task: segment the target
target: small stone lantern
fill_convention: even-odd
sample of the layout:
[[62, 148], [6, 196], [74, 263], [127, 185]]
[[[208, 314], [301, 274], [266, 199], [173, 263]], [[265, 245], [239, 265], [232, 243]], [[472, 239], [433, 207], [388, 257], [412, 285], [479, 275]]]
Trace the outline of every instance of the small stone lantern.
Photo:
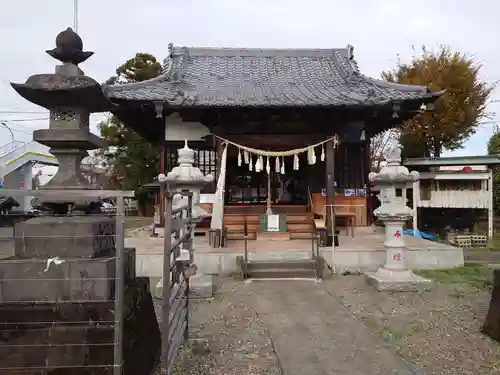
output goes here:
[[[165, 183], [175, 191], [189, 191], [193, 193], [193, 209], [192, 213], [194, 222], [198, 222], [205, 217], [210, 216], [208, 212], [199, 206], [200, 202], [200, 193], [202, 188], [208, 183], [212, 182], [215, 178], [210, 174], [204, 176], [198, 167], [193, 166], [195, 151], [189, 148], [187, 140], [185, 140], [185, 144], [183, 148], [178, 150], [178, 165], [165, 175], [160, 175], [158, 179], [160, 183]], [[179, 193], [174, 196], [173, 201], [173, 208], [187, 204], [187, 198], [183, 196]]]
[[397, 142], [393, 142], [388, 152], [386, 164], [379, 173], [369, 173], [369, 180], [376, 185], [380, 185], [380, 196], [381, 205], [373, 212], [385, 225], [385, 240], [384, 244], [386, 251], [385, 264], [374, 273], [367, 274], [367, 280], [370, 284], [374, 284], [379, 291], [385, 290], [392, 291], [415, 291], [431, 281], [416, 275], [406, 267], [404, 254], [405, 246], [403, 233], [404, 223], [412, 217], [412, 209], [407, 206], [406, 191], [407, 183], [419, 180], [419, 174], [415, 171], [409, 172], [407, 168], [401, 165], [401, 145]]

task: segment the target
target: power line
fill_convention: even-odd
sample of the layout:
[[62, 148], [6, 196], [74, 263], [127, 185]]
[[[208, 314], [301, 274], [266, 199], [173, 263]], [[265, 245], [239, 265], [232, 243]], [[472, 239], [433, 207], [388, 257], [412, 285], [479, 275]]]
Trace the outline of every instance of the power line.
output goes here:
[[28, 119], [30, 118], [18, 119], [0, 119], [0, 121], [13, 122], [22, 122], [37, 121], [48, 120], [51, 118], [47, 117], [42, 117], [44, 118], [34, 118]]
[[39, 114], [37, 115], [43, 114], [47, 114], [47, 111], [18, 111], [12, 110], [14, 111], [6, 110], [0, 110], [0, 114]]

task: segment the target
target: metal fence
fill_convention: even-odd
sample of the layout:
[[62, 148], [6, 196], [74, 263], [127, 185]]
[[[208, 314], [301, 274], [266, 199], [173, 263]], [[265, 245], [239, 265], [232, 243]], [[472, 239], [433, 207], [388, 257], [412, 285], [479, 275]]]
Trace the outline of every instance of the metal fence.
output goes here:
[[[122, 375], [124, 360], [124, 323], [134, 302], [127, 302], [138, 298], [124, 294], [125, 287], [135, 278], [135, 249], [125, 249], [124, 235], [125, 198], [134, 196], [132, 191], [79, 191], [9, 190], [1, 189], [0, 195], [13, 197], [30, 196], [48, 201], [52, 199], [74, 201], [96, 200], [111, 198], [116, 200], [116, 211], [112, 214], [81, 214], [74, 212], [66, 216], [53, 216], [35, 217], [23, 222], [17, 222], [14, 227], [0, 227], [0, 352], [0, 373], [13, 374], [19, 372], [61, 374], [69, 374], [84, 368], [90, 373]], [[187, 293], [175, 266], [171, 275], [180, 292], [175, 292], [173, 288], [165, 288], [166, 301], [170, 301], [171, 296]], [[173, 344], [171, 351], [176, 350], [178, 344]], [[181, 303], [188, 307], [183, 298]], [[168, 224], [174, 226], [172, 219]]]
[[165, 191], [165, 211], [163, 283], [162, 332], [161, 368], [163, 374], [171, 375], [182, 346], [188, 338], [188, 321], [189, 315], [188, 308], [189, 276], [196, 271], [193, 265], [193, 241], [192, 192], [184, 191], [177, 193], [167, 190], [165, 184], [161, 184], [161, 188]]

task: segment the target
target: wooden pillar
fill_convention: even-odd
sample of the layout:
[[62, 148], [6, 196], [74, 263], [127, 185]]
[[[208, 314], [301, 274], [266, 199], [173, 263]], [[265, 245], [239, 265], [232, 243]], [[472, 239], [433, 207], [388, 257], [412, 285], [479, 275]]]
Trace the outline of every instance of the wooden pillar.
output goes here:
[[326, 152], [326, 191], [327, 195], [325, 212], [326, 216], [327, 236], [326, 246], [332, 246], [333, 243], [334, 229], [333, 230], [335, 224], [332, 220], [332, 210], [334, 209], [333, 205], [335, 204], [335, 154], [336, 152], [334, 140], [330, 140], [325, 144]]
[[222, 144], [222, 140], [216, 137], [214, 137], [215, 146], [216, 158], [216, 168], [215, 183], [216, 185], [220, 174], [221, 164], [221, 158], [223, 150]]
[[363, 142], [363, 154], [362, 160], [364, 172], [364, 187], [366, 190], [366, 216], [367, 220], [366, 225], [371, 225], [373, 221], [373, 199], [371, 195], [371, 185], [368, 176], [372, 169], [371, 151], [371, 147], [370, 140], [368, 139]]
[[[165, 223], [165, 214], [164, 216], [165, 208], [165, 195], [163, 189], [162, 190], [160, 187], [158, 196], [159, 202], [160, 218], [159, 216], [160, 222], [160, 226], [163, 227]], [[158, 174], [166, 174], [165, 166], [166, 152], [166, 137], [164, 137], [164, 139], [161, 145], [160, 146], [160, 156], [159, 169]]]

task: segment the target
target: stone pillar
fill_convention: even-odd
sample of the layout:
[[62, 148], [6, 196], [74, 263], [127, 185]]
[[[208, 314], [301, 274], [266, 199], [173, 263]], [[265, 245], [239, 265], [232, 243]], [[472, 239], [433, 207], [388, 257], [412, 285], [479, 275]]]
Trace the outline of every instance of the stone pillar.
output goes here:
[[403, 231], [405, 222], [412, 217], [412, 209], [406, 205], [406, 185], [419, 179], [418, 172], [409, 172], [407, 168], [401, 165], [401, 156], [400, 145], [395, 142], [388, 151], [387, 164], [379, 173], [370, 173], [369, 180], [380, 187], [380, 196], [381, 206], [373, 212], [385, 225], [385, 239], [384, 243], [386, 255], [384, 265], [376, 272], [367, 274], [367, 282], [375, 286], [378, 291], [417, 291], [426, 287], [430, 281], [414, 274], [405, 264], [405, 247]]

